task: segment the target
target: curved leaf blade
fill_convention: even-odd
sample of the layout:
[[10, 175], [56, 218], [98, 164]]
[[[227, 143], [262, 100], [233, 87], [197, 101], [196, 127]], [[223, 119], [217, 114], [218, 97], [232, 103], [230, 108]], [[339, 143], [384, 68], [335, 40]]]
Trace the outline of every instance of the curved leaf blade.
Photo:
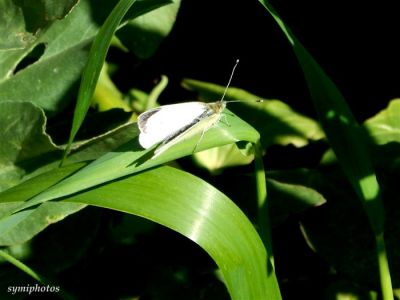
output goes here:
[[279, 289], [274, 273], [266, 273], [267, 254], [262, 242], [253, 226], [239, 208], [224, 195], [207, 183], [187, 173], [168, 167], [161, 167], [110, 183], [94, 189], [65, 198], [61, 201], [93, 205], [108, 208], [141, 216], [163, 225], [180, 233], [200, 245], [215, 261], [221, 270], [227, 287], [232, 299], [280, 299]]
[[124, 46], [131, 50], [138, 57], [142, 59], [146, 59], [154, 55], [162, 41], [170, 32], [175, 22], [178, 11], [180, 7], [180, 0], [173, 0], [170, 5], [163, 6], [128, 22], [124, 27], [119, 30], [116, 34]]

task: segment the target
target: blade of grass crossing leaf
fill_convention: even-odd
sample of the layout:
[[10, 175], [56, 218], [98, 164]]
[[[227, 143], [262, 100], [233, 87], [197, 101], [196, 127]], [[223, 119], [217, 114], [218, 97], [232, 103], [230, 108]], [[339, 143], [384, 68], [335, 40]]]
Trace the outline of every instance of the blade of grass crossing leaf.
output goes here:
[[273, 17], [287, 37], [303, 70], [312, 98], [320, 120], [331, 146], [337, 156], [338, 160], [356, 192], [361, 200], [375, 235], [382, 291], [384, 299], [393, 299], [393, 295], [388, 265], [383, 237], [384, 219], [384, 211], [382, 201], [380, 197], [380, 190], [368, 151], [365, 134], [355, 119], [342, 95], [335, 85], [309, 53], [296, 38], [278, 15], [272, 6], [265, 0], [258, 0]]
[[[2, 250], [0, 250], [0, 256], [13, 265], [43, 285], [58, 286], [59, 286], [59, 284], [48, 280], [42, 276], [41, 276], [36, 272], [28, 266], [19, 260], [13, 257], [13, 256]], [[59, 294], [60, 298], [67, 300], [71, 300], [76, 299], [61, 287]]]
[[131, 6], [137, 1], [135, 0], [120, 0], [108, 17], [95, 38], [90, 51], [88, 61], [84, 69], [79, 90], [77, 104], [74, 113], [72, 128], [70, 134], [69, 140], [62, 159], [61, 164], [62, 165], [70, 149], [72, 143], [81, 125], [90, 106], [92, 98], [107, 52], [113, 36], [122, 19]]
[[43, 284], [44, 282], [44, 280], [33, 270], [26, 265], [9, 254], [2, 250], [0, 250], [0, 256], [4, 258], [4, 259], [18, 268], [39, 282]]

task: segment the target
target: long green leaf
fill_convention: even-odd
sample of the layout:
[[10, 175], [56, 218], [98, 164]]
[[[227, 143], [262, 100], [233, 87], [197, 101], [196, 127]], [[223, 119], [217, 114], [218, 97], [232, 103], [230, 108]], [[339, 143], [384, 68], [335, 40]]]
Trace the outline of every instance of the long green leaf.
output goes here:
[[161, 167], [120, 180], [99, 187], [64, 199], [62, 201], [82, 203], [113, 209], [141, 216], [163, 225], [180, 233], [200, 245], [215, 261], [221, 270], [227, 287], [232, 299], [281, 299], [275, 275], [266, 271], [267, 253], [260, 238], [251, 223], [236, 205], [220, 192], [205, 182], [189, 174], [170, 167]]
[[293, 48], [297, 58], [302, 68], [307, 81], [314, 105], [318, 113], [320, 121], [331, 145], [341, 165], [358, 195], [362, 201], [367, 213], [372, 227], [375, 233], [381, 233], [383, 229], [384, 214], [379, 192], [379, 188], [369, 155], [364, 132], [357, 122], [350, 110], [343, 96], [332, 81], [308, 52], [291, 32], [269, 3], [264, 0], [259, 0], [273, 17], [287, 37]]
[[393, 299], [393, 296], [383, 237], [384, 221], [384, 211], [379, 187], [368, 150], [366, 135], [362, 127], [358, 124], [344, 98], [334, 83], [325, 73], [315, 60], [301, 44], [267, 0], [259, 0], [276, 21], [292, 46], [306, 79], [320, 121], [332, 148], [349, 180], [360, 199], [363, 205], [376, 238], [378, 259], [381, 278], [381, 286], [384, 299]]
[[[266, 270], [270, 253], [266, 251], [260, 238], [251, 223], [235, 204], [212, 186], [188, 173], [168, 167], [160, 167], [126, 177], [122, 179], [110, 182], [99, 187], [92, 189], [63, 198], [61, 203], [52, 202], [53, 205], [65, 204], [76, 205], [88, 204], [138, 215], [163, 225], [180, 233], [197, 243], [212, 257], [220, 268], [232, 299], [280, 299], [279, 290], [274, 273]], [[0, 202], [16, 204], [25, 200], [26, 194], [39, 182], [49, 182], [54, 181], [52, 172], [40, 175], [40, 179], [33, 178], [14, 188], [14, 192], [0, 194]], [[28, 209], [12, 215], [19, 223], [28, 217], [38, 209]], [[60, 168], [60, 175], [65, 175], [77, 169], [82, 165], [71, 166]], [[10, 222], [14, 221], [11, 217]]]
[[72, 143], [82, 123], [89, 108], [96, 85], [98, 79], [112, 38], [123, 17], [136, 0], [120, 0], [104, 23], [93, 42], [89, 56], [89, 59], [84, 69], [78, 96], [78, 99], [74, 114], [73, 122], [68, 143], [61, 164], [62, 164], [66, 155], [69, 151]]

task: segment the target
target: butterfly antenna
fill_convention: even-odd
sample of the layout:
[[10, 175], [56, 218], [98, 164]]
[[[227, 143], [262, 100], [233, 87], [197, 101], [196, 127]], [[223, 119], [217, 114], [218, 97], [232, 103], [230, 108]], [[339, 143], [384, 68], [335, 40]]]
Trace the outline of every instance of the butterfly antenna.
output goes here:
[[228, 82], [226, 86], [223, 94], [220, 101], [224, 101], [223, 100], [226, 94], [231, 82], [236, 68], [239, 62], [239, 59], [237, 59], [235, 64], [233, 68]]

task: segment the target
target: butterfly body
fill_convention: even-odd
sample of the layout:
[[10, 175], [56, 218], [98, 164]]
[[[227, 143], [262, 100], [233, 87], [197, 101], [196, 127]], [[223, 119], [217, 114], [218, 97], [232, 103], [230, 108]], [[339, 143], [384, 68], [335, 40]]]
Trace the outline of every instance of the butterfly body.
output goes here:
[[226, 106], [226, 102], [221, 101], [211, 103], [195, 102], [189, 102], [177, 104], [166, 105], [151, 109], [138, 116], [138, 126], [140, 131], [139, 140], [140, 145], [146, 149], [155, 145], [161, 142], [161, 146], [156, 150], [156, 155], [165, 150], [176, 141], [186, 136], [190, 132], [196, 131], [201, 131], [201, 138], [206, 130], [212, 127], [219, 121], [222, 112]]

